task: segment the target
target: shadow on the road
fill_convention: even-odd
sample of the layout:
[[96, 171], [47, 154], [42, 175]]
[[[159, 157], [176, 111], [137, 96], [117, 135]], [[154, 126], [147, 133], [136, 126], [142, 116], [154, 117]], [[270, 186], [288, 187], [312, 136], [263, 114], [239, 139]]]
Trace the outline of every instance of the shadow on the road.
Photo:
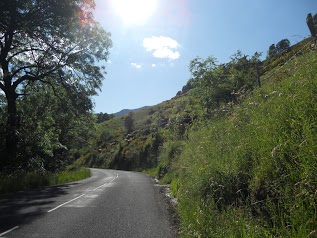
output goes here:
[[16, 192], [18, 193], [2, 194], [0, 196], [0, 233], [12, 228], [13, 227], [32, 222], [33, 219], [44, 214], [49, 210], [50, 206], [56, 199], [58, 197], [68, 194], [68, 190], [77, 183], [69, 183], [69, 184], [53, 186], [54, 187], [47, 187], [42, 189], [26, 191]]

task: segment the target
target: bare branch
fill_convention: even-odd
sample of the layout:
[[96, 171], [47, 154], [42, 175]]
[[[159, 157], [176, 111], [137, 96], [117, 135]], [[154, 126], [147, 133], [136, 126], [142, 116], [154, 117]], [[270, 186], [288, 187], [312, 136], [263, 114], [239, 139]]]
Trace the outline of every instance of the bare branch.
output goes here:
[[0, 81], [0, 89], [2, 89], [5, 93], [6, 89], [5, 91], [5, 87]]
[[35, 65], [31, 65], [29, 66], [25, 66], [20, 68], [16, 70], [12, 73], [12, 78], [18, 73], [23, 70], [31, 68], [37, 68], [40, 66]]
[[29, 75], [25, 75], [21, 77], [12, 84], [14, 85], [12, 85], [14, 89], [16, 89], [18, 85], [24, 81], [28, 80], [31, 81], [36, 81], [41, 79], [35, 76]]

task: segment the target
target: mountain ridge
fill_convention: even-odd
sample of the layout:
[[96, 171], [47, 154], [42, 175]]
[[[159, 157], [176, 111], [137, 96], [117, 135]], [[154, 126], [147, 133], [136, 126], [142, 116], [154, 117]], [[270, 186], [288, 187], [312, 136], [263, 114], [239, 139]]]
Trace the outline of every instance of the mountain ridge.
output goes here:
[[116, 117], [119, 116], [123, 116], [129, 113], [130, 112], [134, 112], [142, 110], [147, 108], [151, 106], [143, 106], [143, 107], [135, 109], [122, 109], [121, 111], [114, 113], [113, 113]]

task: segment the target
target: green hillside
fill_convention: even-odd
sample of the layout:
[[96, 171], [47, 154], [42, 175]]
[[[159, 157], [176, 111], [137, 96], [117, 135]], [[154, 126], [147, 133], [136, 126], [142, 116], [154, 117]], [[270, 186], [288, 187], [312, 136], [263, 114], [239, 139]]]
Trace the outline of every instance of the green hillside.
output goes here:
[[161, 179], [162, 183], [169, 183], [178, 202], [177, 208], [181, 221], [181, 237], [317, 237], [317, 231], [317, 163], [316, 159], [317, 121], [317, 60], [316, 47], [311, 39], [307, 39], [264, 61], [259, 60], [259, 53], [249, 58], [238, 51], [228, 63], [218, 65], [213, 57], [205, 59], [195, 58], [190, 64], [191, 78], [181, 92], [175, 97], [158, 105], [132, 113], [127, 116], [117, 117], [96, 125], [96, 139], [92, 139], [90, 147], [82, 149], [80, 158], [77, 162], [88, 166], [132, 170], [145, 170]]

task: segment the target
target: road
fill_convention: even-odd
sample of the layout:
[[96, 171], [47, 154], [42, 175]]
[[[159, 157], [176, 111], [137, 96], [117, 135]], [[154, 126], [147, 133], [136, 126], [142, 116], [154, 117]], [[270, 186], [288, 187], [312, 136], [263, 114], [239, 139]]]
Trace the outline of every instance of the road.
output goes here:
[[85, 237], [130, 238], [170, 238], [174, 237], [170, 222], [166, 204], [163, 198], [153, 180], [146, 175], [141, 173], [98, 169], [92, 169], [92, 177], [87, 179], [63, 185], [49, 187], [42, 189], [3, 195], [0, 198], [0, 237], [28, 237], [54, 238], [58, 237], [77, 238]]

